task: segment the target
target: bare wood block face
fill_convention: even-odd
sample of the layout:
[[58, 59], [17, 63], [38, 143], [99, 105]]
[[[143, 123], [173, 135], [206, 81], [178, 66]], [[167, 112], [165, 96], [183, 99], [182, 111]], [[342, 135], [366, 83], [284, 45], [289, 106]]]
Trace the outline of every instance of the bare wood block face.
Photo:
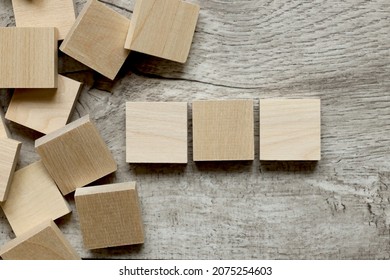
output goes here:
[[41, 157], [43, 163], [63, 194], [64, 195], [72, 192], [76, 189], [86, 185], [117, 170], [117, 165], [110, 151], [95, 126], [90, 120], [88, 115], [54, 132], [36, 140], [35, 145], [36, 150]]
[[5, 260], [81, 260], [81, 258], [62, 233], [56, 224], [52, 220], [48, 220], [35, 227], [29, 231], [17, 237], [6, 244], [0, 249], [0, 256]]
[[265, 99], [260, 101], [260, 160], [281, 161], [307, 161], [311, 160], [315, 161], [321, 159], [321, 124], [320, 109], [321, 105], [319, 99]]
[[5, 123], [4, 117], [3, 113], [4, 115], [2, 108], [0, 108], [0, 139], [4, 138], [8, 138], [10, 134], [8, 129]]
[[48, 173], [41, 161], [39, 161], [15, 172], [7, 200], [1, 204], [1, 206], [16, 236], [18, 236], [27, 232], [47, 220], [54, 220], [63, 216], [71, 212], [70, 207], [61, 194], [53, 180]]
[[0, 53], [2, 54], [0, 57], [0, 88], [56, 88], [58, 72], [57, 67], [57, 32], [54, 27], [40, 28], [16, 28], [12, 27], [0, 28]]
[[220, 101], [194, 101], [192, 106], [193, 116], [193, 139], [194, 161], [223, 161], [246, 160], [254, 160], [254, 128], [253, 105], [253, 100], [222, 100]]
[[85, 248], [93, 249], [129, 245], [144, 243], [144, 233], [140, 206], [135, 181], [128, 183], [124, 183], [91, 187], [76, 190], [75, 199], [77, 211], [79, 215]]
[[17, 27], [56, 27], [59, 32], [58, 40], [63, 40], [71, 28], [75, 21], [75, 10], [73, 0], [12, 0], [12, 4], [14, 12], [16, 24]]
[[130, 20], [109, 8], [103, 4], [95, 0], [89, 0], [80, 14], [75, 23], [60, 47], [60, 50], [77, 60], [83, 63], [103, 75], [113, 80], [124, 63], [129, 53], [124, 47], [127, 32], [130, 24]]
[[126, 107], [126, 161], [130, 163], [187, 163], [187, 129], [187, 102], [127, 102]]
[[198, 18], [200, 9], [198, 5], [193, 4], [178, 0], [138, 0], [135, 5], [134, 12], [126, 40], [125, 48], [174, 61], [182, 63], [186, 62], [190, 49]]
[[13, 177], [15, 168], [19, 157], [20, 149], [22, 144], [20, 142], [10, 139], [5, 138], [0, 140], [0, 202], [4, 202], [7, 198], [9, 190]]
[[15, 90], [6, 114], [6, 118], [11, 121], [15, 122], [45, 134], [50, 133], [65, 126], [69, 119], [82, 87], [82, 84], [59, 74], [58, 79], [58, 89], [19, 89]]

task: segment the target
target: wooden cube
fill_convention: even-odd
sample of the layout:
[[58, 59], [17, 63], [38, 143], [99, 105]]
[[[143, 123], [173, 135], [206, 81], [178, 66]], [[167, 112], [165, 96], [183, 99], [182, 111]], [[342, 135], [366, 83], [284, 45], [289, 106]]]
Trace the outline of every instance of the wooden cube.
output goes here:
[[193, 154], [194, 161], [227, 161], [250, 160], [254, 160], [254, 127], [253, 104], [253, 100], [223, 100], [219, 101], [194, 101], [192, 106], [193, 116]]
[[320, 99], [265, 99], [260, 101], [260, 160], [277, 161], [316, 161], [321, 159], [321, 134]]
[[56, 185], [41, 162], [41, 160], [30, 165], [15, 172], [7, 200], [0, 204], [16, 236], [22, 235], [45, 221], [50, 219], [54, 220], [63, 216], [71, 212], [71, 209], [59, 191]]
[[0, 88], [56, 88], [58, 72], [57, 67], [57, 32], [54, 27], [40, 28], [21, 28], [8, 27], [4, 28], [0, 28]]
[[75, 197], [76, 206], [79, 217], [85, 247], [89, 249], [93, 249], [129, 245], [144, 243], [144, 233], [140, 206], [135, 181], [128, 183], [124, 183], [91, 187], [76, 190]]
[[47, 220], [39, 225], [9, 242], [0, 249], [0, 256], [5, 260], [80, 260], [81, 258], [62, 233], [56, 224], [51, 220]]
[[12, 0], [12, 4], [14, 12], [16, 24], [17, 27], [56, 27], [59, 32], [58, 40], [63, 40], [76, 20], [73, 0]]
[[2, 108], [0, 108], [0, 139], [4, 138], [8, 138], [10, 133], [9, 132], [8, 128], [5, 123], [3, 112]]
[[117, 170], [117, 165], [112, 155], [104, 141], [101, 137], [96, 127], [91, 121], [88, 115], [62, 128], [39, 139], [35, 143], [36, 150], [41, 157], [43, 163], [63, 194], [64, 195], [72, 192], [76, 189], [84, 186]]
[[7, 198], [10, 186], [13, 178], [14, 172], [19, 156], [21, 146], [20, 142], [10, 139], [6, 138], [2, 138], [0, 141], [0, 202], [4, 202]]
[[187, 129], [187, 102], [127, 102], [126, 107], [126, 161], [130, 163], [187, 163]]
[[68, 78], [64, 76], [58, 75], [58, 89], [19, 89], [15, 90], [6, 114], [6, 118], [11, 121], [15, 122], [45, 134], [50, 133], [65, 126], [67, 124], [77, 100], [82, 87], [81, 83]]
[[89, 0], [78, 17], [75, 23], [60, 47], [60, 50], [77, 60], [83, 63], [96, 71], [112, 80], [114, 79], [125, 61], [129, 53], [124, 47], [128, 29], [130, 24], [130, 20], [101, 3], [95, 0]]
[[179, 0], [137, 0], [124, 48], [182, 63], [186, 62], [189, 52], [194, 34], [199, 14], [200, 9], [198, 5], [189, 3]]

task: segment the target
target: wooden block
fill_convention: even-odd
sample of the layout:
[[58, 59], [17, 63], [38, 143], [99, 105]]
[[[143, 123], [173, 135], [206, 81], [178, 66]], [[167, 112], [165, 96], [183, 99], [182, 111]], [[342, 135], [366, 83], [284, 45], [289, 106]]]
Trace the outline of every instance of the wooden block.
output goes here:
[[187, 102], [127, 102], [126, 107], [126, 161], [130, 163], [187, 163], [187, 129]]
[[58, 40], [63, 40], [74, 23], [76, 18], [73, 0], [12, 0], [12, 3], [17, 27], [56, 27], [59, 32]]
[[54, 27], [42, 28], [18, 28], [10, 27], [0, 28], [0, 53], [2, 54], [0, 57], [0, 88], [56, 88], [58, 72], [57, 67], [57, 32]]
[[9, 242], [0, 249], [0, 256], [5, 260], [81, 260], [81, 258], [62, 233], [56, 224], [51, 220], [47, 220], [39, 225]]
[[199, 14], [200, 6], [179, 0], [138, 0], [135, 6], [131, 24], [126, 38], [125, 48], [174, 61], [182, 63], [186, 62], [189, 53]]
[[6, 118], [11, 121], [15, 122], [45, 134], [47, 134], [63, 127], [67, 124], [77, 100], [82, 87], [82, 84], [59, 74], [58, 79], [58, 89], [19, 89], [15, 90], [11, 101], [7, 111]]
[[83, 63], [103, 75], [113, 80], [124, 63], [129, 53], [124, 47], [127, 32], [130, 24], [130, 20], [109, 8], [103, 4], [95, 0], [89, 0], [78, 17], [75, 23], [60, 47], [60, 50], [77, 60]]
[[260, 101], [260, 160], [279, 161], [321, 160], [321, 134], [320, 99], [266, 99]]
[[76, 208], [79, 215], [81, 228], [85, 247], [89, 249], [93, 249], [129, 245], [144, 243], [144, 233], [140, 207], [135, 181], [128, 183], [124, 183], [91, 187], [76, 190], [75, 197]]
[[2, 108], [0, 108], [0, 139], [5, 138], [9, 138], [10, 134], [8, 128], [5, 123], [4, 116], [4, 114]]
[[22, 144], [19, 142], [8, 138], [0, 139], [0, 202], [6, 201], [8, 194], [9, 190], [13, 177], [15, 168], [19, 157], [20, 149]]
[[63, 194], [64, 195], [72, 192], [77, 188], [82, 187], [92, 182], [117, 170], [117, 166], [113, 157], [94, 124], [90, 120], [88, 115], [62, 128], [39, 139], [35, 143], [36, 150], [41, 157], [43, 163]]
[[223, 100], [219, 101], [194, 101], [192, 106], [193, 114], [193, 139], [194, 161], [217, 161], [250, 160], [254, 160], [254, 127], [253, 104], [253, 100]]
[[59, 191], [56, 185], [40, 160], [26, 167], [15, 172], [7, 200], [0, 204], [16, 236], [22, 235], [43, 222], [50, 219], [54, 220], [71, 212], [71, 209]]

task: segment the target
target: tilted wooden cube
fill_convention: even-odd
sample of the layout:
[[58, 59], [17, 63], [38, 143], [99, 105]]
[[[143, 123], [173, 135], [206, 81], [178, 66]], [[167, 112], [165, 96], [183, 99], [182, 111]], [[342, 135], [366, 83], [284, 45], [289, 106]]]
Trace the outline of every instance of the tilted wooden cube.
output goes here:
[[106, 144], [100, 135], [96, 127], [91, 121], [88, 115], [69, 124], [62, 128], [36, 140], [35, 145], [36, 150], [41, 157], [43, 163], [63, 194], [64, 195], [72, 192], [76, 189], [86, 185], [117, 170], [117, 165], [113, 157]]
[[253, 100], [222, 100], [218, 101], [194, 101], [192, 105], [193, 119], [193, 157], [194, 161], [227, 161], [250, 160], [254, 160], [254, 127], [253, 104]]
[[187, 136], [188, 132], [187, 121], [188, 117], [187, 112], [187, 102], [126, 102], [126, 162], [131, 163], [187, 163], [187, 147], [188, 149]]
[[63, 216], [71, 212], [71, 209], [59, 191], [59, 190], [40, 160], [26, 167], [16, 171], [10, 188], [8, 197], [6, 201], [0, 204], [16, 236], [22, 235], [45, 221], [50, 219], [54, 220]]
[[65, 126], [69, 119], [76, 103], [80, 92], [82, 88], [82, 84], [80, 82], [73, 80], [59, 74], [58, 79], [58, 89], [17, 89], [15, 90], [6, 114], [6, 118], [11, 121], [15, 122], [44, 134], [50, 133]]
[[51, 220], [47, 220], [7, 243], [0, 249], [0, 256], [5, 260], [80, 260], [81, 258], [62, 233], [56, 224]]
[[110, 79], [113, 80], [124, 63], [129, 53], [124, 47], [128, 29], [130, 24], [130, 20], [101, 3], [95, 0], [89, 0], [84, 7], [72, 28], [61, 45], [60, 50], [77, 60]]
[[75, 9], [73, 0], [12, 0], [12, 4], [14, 12], [16, 24], [17, 27], [56, 27], [59, 32], [58, 40], [63, 40], [71, 28], [75, 21]]
[[271, 161], [317, 161], [321, 159], [321, 104], [320, 99], [264, 99], [260, 101], [260, 160]]
[[57, 40], [58, 36], [55, 27], [36, 28], [0, 27], [0, 88], [56, 88], [58, 75], [57, 62], [58, 58], [57, 51]]
[[185, 2], [181, 0], [137, 0], [125, 45], [126, 49], [132, 50], [155, 56], [182, 63], [186, 62], [192, 42], [200, 9], [198, 5]]
[[21, 147], [22, 143], [11, 139], [5, 138], [0, 138], [0, 202], [4, 202], [7, 198], [8, 194], [13, 178], [15, 168], [18, 160]]
[[93, 249], [120, 246], [127, 245], [140, 244], [144, 242], [144, 233], [141, 212], [137, 190], [135, 182], [124, 183], [108, 185], [89, 187], [76, 190], [75, 197], [76, 206], [79, 217], [85, 247], [89, 249]]

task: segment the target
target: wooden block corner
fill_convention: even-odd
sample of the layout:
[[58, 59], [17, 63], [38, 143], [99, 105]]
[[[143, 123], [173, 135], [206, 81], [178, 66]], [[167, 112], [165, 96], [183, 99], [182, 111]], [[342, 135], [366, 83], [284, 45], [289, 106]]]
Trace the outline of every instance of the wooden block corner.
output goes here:
[[76, 206], [79, 216], [81, 228], [83, 236], [84, 244], [87, 249], [94, 249], [129, 245], [140, 244], [144, 243], [144, 232], [141, 212], [136, 184], [135, 182], [123, 183], [99, 186], [89, 187], [76, 190], [75, 197]]

